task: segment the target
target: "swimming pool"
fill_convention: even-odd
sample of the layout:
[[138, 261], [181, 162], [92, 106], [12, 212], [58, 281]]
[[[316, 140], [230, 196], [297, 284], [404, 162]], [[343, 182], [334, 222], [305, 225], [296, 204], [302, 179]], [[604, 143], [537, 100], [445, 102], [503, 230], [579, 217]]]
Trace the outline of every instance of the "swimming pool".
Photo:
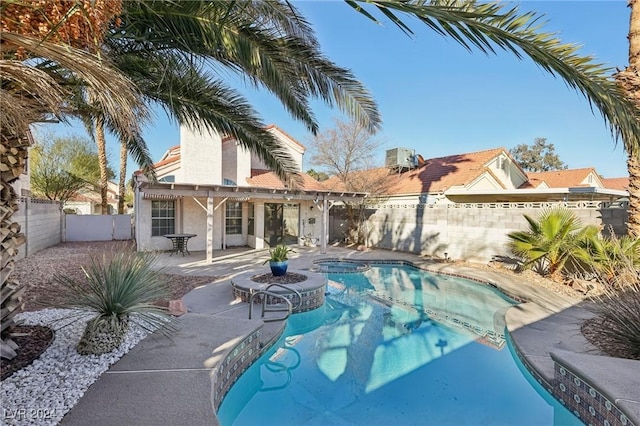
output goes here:
[[221, 425], [441, 425], [445, 424], [468, 425], [578, 425], [583, 424], [533, 381], [514, 359], [504, 335], [504, 312], [514, 303], [492, 288], [461, 278], [432, 274], [407, 265], [374, 265], [363, 273], [328, 274], [328, 293], [325, 304], [318, 310], [291, 316], [282, 338], [238, 379], [217, 411]]

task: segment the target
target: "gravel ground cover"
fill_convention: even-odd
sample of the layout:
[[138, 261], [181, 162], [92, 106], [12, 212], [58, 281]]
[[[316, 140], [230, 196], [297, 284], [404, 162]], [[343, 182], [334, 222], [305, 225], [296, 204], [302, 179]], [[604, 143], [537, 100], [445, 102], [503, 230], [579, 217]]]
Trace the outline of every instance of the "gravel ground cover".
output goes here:
[[85, 316], [71, 323], [68, 318], [75, 312], [62, 309], [47, 309], [19, 314], [18, 319], [26, 325], [46, 325], [54, 329], [55, 337], [46, 351], [28, 366], [17, 371], [7, 379], [3, 380], [0, 392], [3, 409], [3, 415], [0, 420], [2, 425], [56, 425], [103, 372], [118, 360], [147, 335], [146, 331], [135, 324], [130, 324], [130, 329], [119, 348], [107, 354], [85, 356], [78, 354], [75, 348], [79, 340], [85, 325], [90, 316]]

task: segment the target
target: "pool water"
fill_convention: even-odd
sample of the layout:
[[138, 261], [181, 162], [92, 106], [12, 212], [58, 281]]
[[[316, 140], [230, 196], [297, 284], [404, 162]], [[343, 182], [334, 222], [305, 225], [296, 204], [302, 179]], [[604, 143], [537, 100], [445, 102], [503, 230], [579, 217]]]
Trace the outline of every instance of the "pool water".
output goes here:
[[328, 274], [328, 296], [323, 308], [291, 316], [281, 339], [239, 378], [220, 406], [218, 416], [222, 425], [541, 425], [579, 425], [583, 424], [538, 385], [514, 358], [504, 335], [504, 312], [514, 303], [493, 289], [465, 279], [428, 273], [410, 266], [374, 265], [364, 273]]

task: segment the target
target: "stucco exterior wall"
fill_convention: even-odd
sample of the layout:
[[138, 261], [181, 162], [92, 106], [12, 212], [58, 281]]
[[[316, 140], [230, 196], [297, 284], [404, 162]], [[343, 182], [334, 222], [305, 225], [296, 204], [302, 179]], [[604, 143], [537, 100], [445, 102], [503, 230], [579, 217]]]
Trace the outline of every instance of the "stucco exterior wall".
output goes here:
[[185, 126], [181, 126], [180, 131], [180, 145], [181, 165], [180, 169], [175, 172], [175, 182], [198, 184], [222, 184], [222, 172], [220, 163], [222, 139], [218, 133], [210, 133], [206, 132], [202, 133], [192, 130]]
[[[175, 233], [197, 234], [196, 236], [188, 240], [188, 251], [202, 251], [206, 250], [207, 199], [203, 197], [197, 199], [200, 203], [196, 202], [193, 197], [176, 198], [176, 212]], [[138, 250], [143, 251], [151, 251], [158, 250], [163, 251], [172, 249], [172, 244], [170, 240], [161, 236], [151, 237], [151, 200], [141, 200], [136, 207], [137, 211], [136, 235]], [[214, 231], [213, 246], [214, 250], [219, 250], [222, 246], [223, 218], [223, 204], [214, 213]], [[218, 205], [222, 200], [214, 197], [214, 205]]]
[[[534, 218], [551, 205], [546, 203], [488, 203], [484, 204], [420, 205], [415, 204], [378, 206], [369, 211], [369, 217], [366, 224], [368, 233], [368, 246], [417, 253], [433, 256], [450, 258], [485, 263], [489, 261], [495, 256], [513, 256], [507, 246], [509, 232], [527, 229], [527, 223], [523, 215], [528, 215]], [[596, 203], [580, 202], [567, 205], [581, 220], [584, 225], [593, 224], [606, 228], [611, 225], [617, 234], [623, 234], [626, 228], [627, 212], [626, 203]], [[341, 239], [344, 233], [345, 221], [339, 212], [334, 212], [330, 233], [331, 239]]]
[[[298, 170], [302, 171], [304, 148], [298, 145], [291, 142], [285, 137], [278, 132], [272, 129], [272, 134], [279, 140], [284, 147], [286, 147], [289, 153], [298, 166]], [[251, 154], [251, 167], [255, 169], [261, 169], [265, 170], [269, 169], [255, 154]]]
[[235, 141], [231, 140], [232, 141], [227, 141], [222, 144], [222, 149], [221, 153], [222, 157], [221, 163], [222, 173], [222, 179], [228, 179], [234, 182], [239, 185], [244, 184], [238, 181], [238, 147]]
[[19, 198], [19, 209], [13, 217], [13, 220], [21, 225], [21, 230], [26, 236], [26, 243], [19, 248], [16, 260], [29, 256], [45, 248], [61, 243], [62, 239], [61, 228], [62, 213], [58, 202], [46, 200], [33, 200], [29, 198]]

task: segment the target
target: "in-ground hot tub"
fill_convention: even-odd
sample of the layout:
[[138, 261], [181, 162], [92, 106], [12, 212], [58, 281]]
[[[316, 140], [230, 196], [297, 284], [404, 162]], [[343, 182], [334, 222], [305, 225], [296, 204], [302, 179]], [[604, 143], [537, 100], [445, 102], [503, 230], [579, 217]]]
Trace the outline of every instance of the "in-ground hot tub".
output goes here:
[[322, 259], [314, 261], [314, 270], [323, 273], [359, 273], [370, 269], [370, 266], [366, 263], [357, 261], [340, 259]]

